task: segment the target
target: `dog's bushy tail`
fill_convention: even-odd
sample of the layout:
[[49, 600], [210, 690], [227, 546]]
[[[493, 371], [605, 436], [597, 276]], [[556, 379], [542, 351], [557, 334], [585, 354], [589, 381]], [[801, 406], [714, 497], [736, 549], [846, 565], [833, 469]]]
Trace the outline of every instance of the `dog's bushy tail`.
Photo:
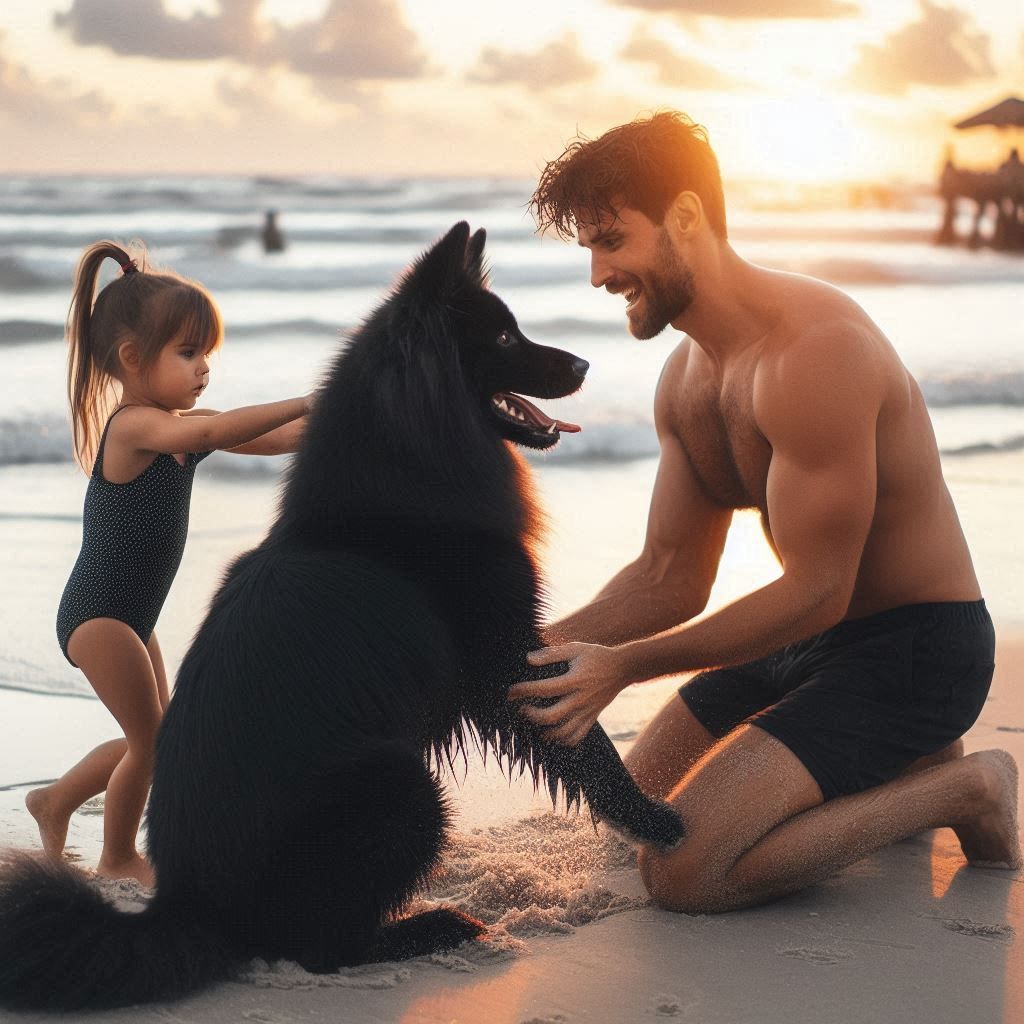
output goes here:
[[121, 912], [108, 903], [81, 873], [71, 868], [21, 856], [7, 861], [0, 873], [0, 1006], [10, 1009], [56, 1011], [97, 1010], [178, 997], [232, 974], [243, 960], [223, 937], [201, 925], [179, 920], [157, 900], [141, 913]]

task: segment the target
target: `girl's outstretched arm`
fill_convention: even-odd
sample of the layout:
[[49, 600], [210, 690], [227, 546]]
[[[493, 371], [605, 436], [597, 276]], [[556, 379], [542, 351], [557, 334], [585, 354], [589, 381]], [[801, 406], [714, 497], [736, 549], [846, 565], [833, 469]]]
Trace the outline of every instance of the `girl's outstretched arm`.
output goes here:
[[[306, 427], [306, 415], [303, 416], [254, 439], [226, 450], [232, 453], [254, 455], [268, 455], [289, 454], [297, 451]], [[217, 410], [202, 409], [183, 412], [182, 416], [209, 416], [220, 415]]]
[[172, 454], [182, 452], [195, 452], [233, 449], [303, 417], [311, 405], [310, 396], [241, 408], [206, 416], [182, 416], [156, 408], [139, 406], [126, 409], [115, 422], [122, 443], [141, 451]]

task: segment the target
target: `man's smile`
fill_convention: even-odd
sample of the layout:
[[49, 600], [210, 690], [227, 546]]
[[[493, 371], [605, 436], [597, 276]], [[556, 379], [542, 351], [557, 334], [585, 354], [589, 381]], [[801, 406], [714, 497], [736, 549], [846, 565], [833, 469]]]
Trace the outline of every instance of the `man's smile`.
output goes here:
[[627, 303], [627, 312], [636, 304], [642, 293], [642, 289], [639, 284], [627, 286], [609, 286], [605, 288], [610, 294], [623, 296]]

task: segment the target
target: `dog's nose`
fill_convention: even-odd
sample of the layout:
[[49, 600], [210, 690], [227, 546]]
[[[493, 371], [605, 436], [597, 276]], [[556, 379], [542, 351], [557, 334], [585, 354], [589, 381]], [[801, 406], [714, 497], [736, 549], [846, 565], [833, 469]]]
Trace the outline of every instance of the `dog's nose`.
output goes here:
[[590, 365], [588, 361], [578, 357], [573, 360], [572, 368], [578, 377], [583, 378], [586, 374]]

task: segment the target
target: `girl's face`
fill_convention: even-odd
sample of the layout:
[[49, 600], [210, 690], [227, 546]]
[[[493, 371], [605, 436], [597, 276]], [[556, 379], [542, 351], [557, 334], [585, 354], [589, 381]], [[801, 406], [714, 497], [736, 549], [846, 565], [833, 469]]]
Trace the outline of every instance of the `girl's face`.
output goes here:
[[146, 376], [145, 389], [149, 398], [168, 410], [188, 410], [194, 407], [209, 381], [209, 348], [198, 348], [179, 338], [164, 346]]

